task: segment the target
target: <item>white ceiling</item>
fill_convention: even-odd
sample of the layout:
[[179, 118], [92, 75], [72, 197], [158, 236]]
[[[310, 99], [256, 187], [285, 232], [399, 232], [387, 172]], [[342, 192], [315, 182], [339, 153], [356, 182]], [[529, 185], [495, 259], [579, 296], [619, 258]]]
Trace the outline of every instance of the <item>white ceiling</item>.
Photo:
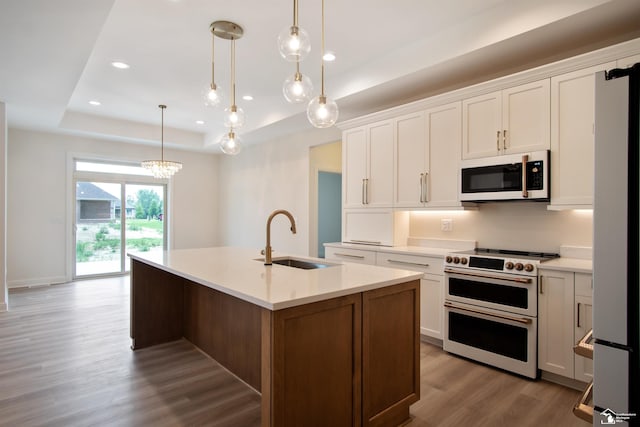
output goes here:
[[[158, 144], [160, 115], [157, 104], [165, 104], [165, 142], [171, 146], [190, 150], [218, 152], [215, 143], [224, 132], [221, 114], [229, 99], [230, 42], [216, 39], [216, 81], [228, 95], [224, 106], [213, 109], [203, 106], [202, 95], [210, 82], [211, 40], [209, 24], [216, 20], [232, 20], [244, 28], [244, 36], [236, 42], [237, 104], [245, 110], [248, 122], [238, 132], [246, 143], [255, 143], [311, 128], [306, 119], [305, 105], [288, 105], [280, 92], [283, 80], [294, 71], [294, 65], [281, 59], [276, 48], [277, 33], [291, 24], [293, 0], [247, 0], [243, 1], [191, 0], [0, 0], [0, 101], [6, 102], [9, 126], [107, 138], [146, 144]], [[326, 92], [340, 107], [340, 120], [344, 120], [635, 37], [640, 37], [640, 0], [325, 0], [326, 24], [326, 48], [335, 52], [338, 60], [326, 65]], [[299, 0], [300, 24], [311, 35], [312, 53], [300, 66], [319, 88], [320, 62], [320, 0]], [[131, 64], [129, 70], [117, 70], [109, 64], [116, 59]], [[242, 101], [244, 94], [252, 94], [254, 101]], [[88, 104], [91, 99], [103, 103], [96, 107]]]

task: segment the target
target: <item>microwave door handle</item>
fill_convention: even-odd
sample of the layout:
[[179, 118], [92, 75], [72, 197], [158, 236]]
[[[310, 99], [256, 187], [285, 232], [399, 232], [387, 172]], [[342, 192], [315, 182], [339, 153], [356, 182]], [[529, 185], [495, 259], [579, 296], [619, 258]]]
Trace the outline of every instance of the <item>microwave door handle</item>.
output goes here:
[[526, 154], [522, 156], [522, 197], [524, 198], [528, 198], [527, 183], [527, 170], [528, 154], [527, 156]]

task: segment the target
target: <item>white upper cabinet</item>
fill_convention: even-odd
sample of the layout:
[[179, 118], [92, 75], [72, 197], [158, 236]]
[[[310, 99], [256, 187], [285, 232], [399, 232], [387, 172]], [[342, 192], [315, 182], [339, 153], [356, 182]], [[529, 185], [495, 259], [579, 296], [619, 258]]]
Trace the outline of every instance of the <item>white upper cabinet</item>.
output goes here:
[[462, 101], [462, 124], [463, 128], [462, 139], [462, 158], [476, 158], [549, 149], [550, 143], [550, 93], [549, 78], [538, 81], [467, 99]]
[[614, 68], [616, 63], [607, 63], [557, 76], [551, 79], [551, 157], [550, 161], [551, 171], [551, 209], [576, 208], [591, 208], [593, 202], [594, 154], [595, 72]]
[[427, 207], [440, 207], [444, 208], [460, 206], [459, 198], [459, 170], [462, 132], [461, 109], [461, 102], [456, 102], [427, 110], [425, 114], [428, 125], [427, 140], [428, 148], [428, 161], [429, 167], [426, 179], [426, 193], [425, 198]]
[[450, 207], [459, 206], [458, 197], [458, 174], [460, 154], [461, 130], [461, 102], [455, 102], [417, 113], [404, 116], [397, 119], [397, 138], [395, 207], [405, 208], [424, 207]]
[[396, 172], [395, 207], [419, 207], [424, 205], [425, 191], [425, 175], [428, 171], [428, 147], [426, 134], [427, 127], [424, 112], [420, 112], [399, 117], [396, 122], [396, 130], [397, 134], [396, 141]]
[[345, 131], [343, 135], [343, 208], [372, 207], [391, 207], [393, 203], [393, 187], [394, 129], [394, 121], [388, 120]]

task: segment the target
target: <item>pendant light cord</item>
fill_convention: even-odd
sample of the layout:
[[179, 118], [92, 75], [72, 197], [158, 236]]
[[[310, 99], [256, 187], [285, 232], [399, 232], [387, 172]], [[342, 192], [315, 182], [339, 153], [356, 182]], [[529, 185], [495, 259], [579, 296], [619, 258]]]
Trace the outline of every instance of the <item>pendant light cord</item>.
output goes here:
[[235, 89], [235, 38], [232, 38], [231, 53], [231, 80], [232, 102], [232, 106], [236, 106]]
[[321, 96], [323, 97], [325, 96], [324, 83], [324, 60], [325, 40], [324, 29], [325, 23], [324, 4], [324, 0], [322, 0], [321, 5], [322, 9], [321, 18], [321, 53], [322, 57], [321, 66]]
[[214, 70], [214, 60], [215, 56], [214, 54], [215, 50], [214, 46], [215, 42], [215, 35], [213, 31], [212, 32], [212, 47], [211, 52], [212, 50], [211, 63], [211, 82], [212, 90], [215, 85]]
[[161, 109], [161, 161], [163, 165], [164, 163], [164, 148], [163, 150], [164, 142], [163, 144], [164, 136], [164, 118], [163, 120], [164, 114], [164, 109], [167, 107], [164, 105], [158, 105]]
[[298, 26], [298, 1], [296, 0], [294, 0], [293, 11], [293, 26], [297, 28]]

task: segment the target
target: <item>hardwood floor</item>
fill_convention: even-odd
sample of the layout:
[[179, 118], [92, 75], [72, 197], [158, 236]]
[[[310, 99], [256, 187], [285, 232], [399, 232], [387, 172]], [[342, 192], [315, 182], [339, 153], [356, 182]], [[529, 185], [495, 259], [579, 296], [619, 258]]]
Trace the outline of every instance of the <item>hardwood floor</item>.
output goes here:
[[[260, 396], [190, 344], [183, 340], [133, 352], [129, 347], [129, 281], [126, 277], [86, 281], [40, 288], [11, 290], [9, 296], [10, 312], [0, 313], [0, 425], [21, 426], [82, 426], [93, 425], [142, 426], [260, 426]], [[579, 392], [542, 381], [531, 381], [453, 356], [430, 344], [421, 343], [421, 400], [411, 407], [413, 419], [408, 426], [520, 426], [535, 425], [588, 426], [570, 413]]]

